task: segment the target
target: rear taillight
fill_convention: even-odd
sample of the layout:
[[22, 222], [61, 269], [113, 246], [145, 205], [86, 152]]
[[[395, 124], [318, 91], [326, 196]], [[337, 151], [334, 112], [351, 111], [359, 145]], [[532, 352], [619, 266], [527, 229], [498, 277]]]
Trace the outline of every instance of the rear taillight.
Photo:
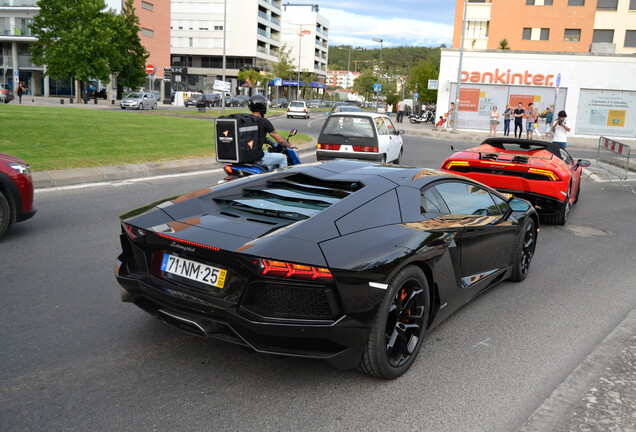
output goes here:
[[232, 167], [229, 165], [225, 165], [224, 168], [224, 170], [226, 173], [231, 175], [233, 172]]
[[264, 276], [297, 279], [330, 281], [334, 279], [329, 269], [292, 263], [280, 261], [261, 259], [255, 259], [253, 263], [257, 271]]
[[129, 237], [133, 240], [142, 237], [146, 235], [146, 231], [125, 223], [121, 223], [125, 231]]
[[559, 176], [555, 173], [553, 171], [541, 169], [533, 168], [528, 168], [527, 172], [529, 173], [538, 174], [548, 177], [551, 181], [556, 181], [560, 180]]
[[317, 145], [317, 149], [328, 150], [333, 150], [337, 151], [340, 150], [341, 145], [331, 144], [322, 144], [318, 143]]
[[376, 153], [378, 153], [378, 147], [362, 146], [352, 146], [354, 152]]
[[450, 170], [452, 170], [454, 166], [455, 167], [459, 166], [464, 167], [469, 166], [469, 162], [465, 161], [450, 161], [445, 165], [445, 169]]

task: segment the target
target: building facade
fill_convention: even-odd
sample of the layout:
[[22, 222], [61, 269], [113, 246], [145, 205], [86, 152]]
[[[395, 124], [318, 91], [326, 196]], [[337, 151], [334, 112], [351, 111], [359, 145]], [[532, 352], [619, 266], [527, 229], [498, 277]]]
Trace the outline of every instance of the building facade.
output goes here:
[[[32, 63], [29, 44], [37, 40], [32, 35], [29, 25], [33, 23], [33, 19], [39, 12], [38, 0], [0, 0], [0, 46], [2, 50], [0, 60], [3, 73], [3, 82], [7, 82], [13, 87], [18, 80], [24, 82], [27, 89], [28, 94], [49, 96], [50, 95], [74, 95], [74, 80], [70, 78], [54, 80], [44, 75], [45, 68]], [[154, 76], [149, 76], [148, 86], [159, 89], [164, 68], [170, 66], [170, 47], [169, 43], [170, 27], [170, 2], [155, 0], [133, 0], [137, 15], [140, 19], [140, 35], [142, 43], [150, 53], [147, 63], [155, 66], [156, 72]], [[122, 12], [124, 0], [106, 0], [106, 8]]]
[[500, 49], [501, 40], [506, 39], [510, 49], [518, 51], [577, 52], [636, 54], [636, 0], [456, 0], [456, 5], [453, 48], [459, 48], [461, 43], [464, 1], [467, 1], [466, 25], [464, 43], [464, 50]]
[[[489, 115], [494, 105], [502, 113], [507, 103], [514, 107], [520, 102], [526, 107], [531, 101], [540, 112], [551, 106], [555, 113], [565, 109], [568, 124], [572, 129], [571, 134], [636, 138], [636, 82], [633, 78], [636, 71], [636, 57], [632, 55], [506, 51], [498, 50], [464, 52], [462, 67], [460, 91], [457, 95], [457, 80], [459, 64], [459, 49], [443, 49], [441, 56], [437, 105], [439, 114], [447, 111], [451, 101], [458, 101], [457, 127], [462, 129], [489, 130]], [[498, 128], [503, 131], [503, 120]]]
[[325, 82], [327, 71], [329, 21], [319, 13], [318, 5], [287, 4], [283, 4], [282, 36], [281, 42], [291, 50], [291, 55], [295, 60], [295, 66], [299, 72], [308, 72], [316, 75], [319, 81]]
[[354, 80], [360, 76], [360, 72], [354, 72], [343, 70], [327, 70], [327, 78], [326, 83], [328, 86], [332, 86], [346, 89], [350, 89], [353, 85]]

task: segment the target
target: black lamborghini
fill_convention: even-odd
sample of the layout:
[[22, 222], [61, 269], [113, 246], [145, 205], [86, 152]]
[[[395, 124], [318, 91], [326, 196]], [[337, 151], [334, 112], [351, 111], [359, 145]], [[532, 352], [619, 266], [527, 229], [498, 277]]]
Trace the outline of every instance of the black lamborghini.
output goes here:
[[123, 288], [121, 300], [133, 303], [163, 321], [192, 334], [230, 341], [261, 353], [323, 359], [340, 368], [359, 367], [366, 372], [386, 379], [396, 378], [409, 369], [419, 351], [424, 335], [458, 308], [488, 288], [508, 278], [519, 282], [526, 277], [537, 244], [538, 216], [529, 202], [507, 196], [465, 177], [434, 170], [350, 161], [336, 161], [319, 164], [295, 166], [162, 200], [122, 215], [121, 253], [116, 262], [116, 278]]

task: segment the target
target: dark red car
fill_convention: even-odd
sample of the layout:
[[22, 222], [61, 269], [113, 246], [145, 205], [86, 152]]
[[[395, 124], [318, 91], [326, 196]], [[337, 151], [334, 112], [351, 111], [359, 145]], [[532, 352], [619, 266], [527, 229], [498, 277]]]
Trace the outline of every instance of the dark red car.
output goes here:
[[541, 141], [507, 138], [488, 138], [477, 147], [455, 153], [443, 162], [441, 169], [445, 171], [463, 175], [496, 189], [530, 201], [538, 212], [548, 224], [562, 225], [566, 223], [571, 205], [577, 202], [579, 198], [582, 168], [590, 165], [590, 161], [584, 160], [575, 161], [565, 149], [554, 143]]
[[35, 214], [36, 210], [33, 205], [34, 191], [30, 165], [19, 159], [6, 154], [0, 153], [0, 238], [4, 234], [10, 225], [15, 222], [20, 222], [30, 218]]

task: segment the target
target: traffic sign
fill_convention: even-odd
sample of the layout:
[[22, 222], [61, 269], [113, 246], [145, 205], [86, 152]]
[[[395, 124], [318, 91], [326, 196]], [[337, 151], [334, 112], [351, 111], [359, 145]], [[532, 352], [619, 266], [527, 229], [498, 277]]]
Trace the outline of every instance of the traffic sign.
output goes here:
[[419, 94], [420, 93], [414, 93], [413, 96], [415, 100], [418, 100]]
[[147, 64], [145, 69], [146, 73], [151, 75], [155, 73], [155, 66], [151, 64]]
[[557, 76], [556, 81], [556, 86], [557, 88], [560, 87], [561, 81], [561, 76], [560, 72]]
[[283, 85], [283, 81], [282, 78], [275, 78], [274, 81], [274, 86], [279, 87], [281, 87]]
[[213, 86], [213, 90], [229, 92], [231, 88], [231, 83], [229, 82], [224, 81], [220, 80], [215, 80]]
[[428, 82], [428, 89], [431, 90], [438, 90], [438, 80], [429, 79]]
[[381, 92], [381, 84], [379, 83], [375, 83], [373, 89], [374, 92]]

